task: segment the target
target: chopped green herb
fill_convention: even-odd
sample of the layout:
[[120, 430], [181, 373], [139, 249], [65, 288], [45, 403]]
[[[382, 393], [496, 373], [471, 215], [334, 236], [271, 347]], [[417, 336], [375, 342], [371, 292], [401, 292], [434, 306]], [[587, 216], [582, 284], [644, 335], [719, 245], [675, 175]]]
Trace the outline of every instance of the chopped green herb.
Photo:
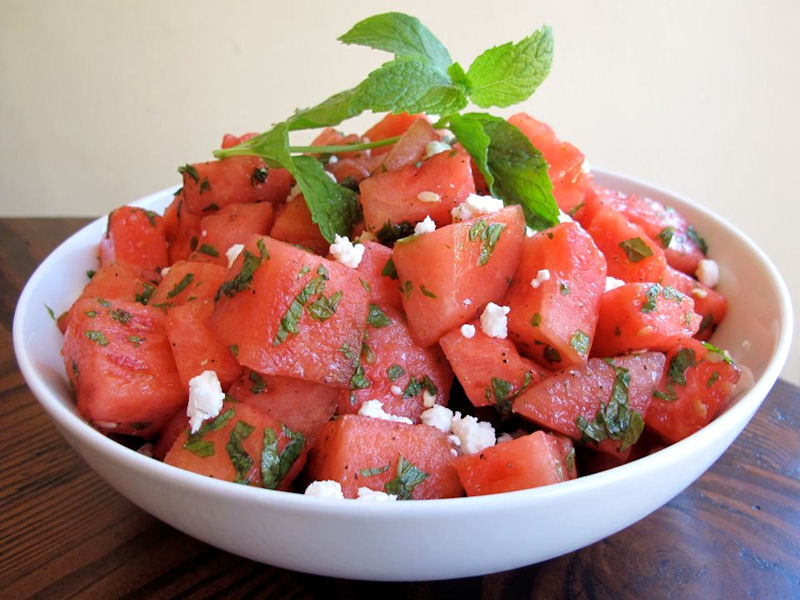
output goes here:
[[389, 258], [381, 271], [381, 275], [396, 280], [398, 279], [398, 274], [394, 263], [392, 258]]
[[420, 285], [420, 290], [424, 296], [435, 299], [437, 297], [434, 293], [430, 291], [423, 285]]
[[378, 475], [385, 472], [389, 469], [389, 464], [379, 467], [367, 468], [359, 469], [359, 474], [364, 477], [368, 477]]
[[415, 377], [411, 377], [403, 392], [402, 398], [405, 399], [413, 397], [421, 393], [423, 389], [422, 385]]
[[258, 184], [262, 184], [266, 182], [268, 175], [268, 169], [264, 167], [258, 167], [254, 169], [250, 179], [252, 187], [257, 187]]
[[674, 227], [668, 226], [663, 228], [657, 236], [661, 242], [664, 248], [668, 248], [674, 235]]
[[277, 489], [301, 454], [305, 443], [305, 438], [302, 433], [293, 431], [284, 425], [282, 429], [283, 436], [289, 440], [282, 451], [278, 452], [278, 439], [275, 430], [271, 428], [265, 428], [263, 432], [264, 438], [264, 443], [261, 460], [262, 484], [265, 489]]
[[696, 356], [694, 350], [690, 348], [682, 348], [670, 359], [667, 371], [667, 379], [669, 384], [679, 385], [685, 387], [686, 383], [685, 373], [687, 368], [697, 366]]
[[395, 381], [401, 377], [406, 373], [405, 369], [398, 364], [394, 364], [387, 369], [387, 376], [390, 381]]
[[690, 225], [687, 230], [687, 235], [694, 243], [701, 252], [706, 256], [708, 252], [708, 246], [706, 242], [702, 236]]
[[382, 328], [392, 324], [391, 320], [377, 304], [371, 303], [369, 306], [369, 310], [367, 320], [368, 324], [375, 328]]
[[223, 283], [216, 293], [215, 300], [218, 300], [224, 294], [231, 297], [249, 287], [253, 277], [254, 272], [260, 267], [263, 261], [263, 257], [257, 256], [245, 249], [242, 254], [243, 258], [242, 266], [240, 272], [232, 279]]
[[191, 251], [195, 251], [198, 245], [199, 241], [197, 237], [196, 236], [192, 236], [190, 240], [190, 249]]
[[110, 316], [122, 324], [128, 324], [131, 322], [133, 315], [129, 312], [122, 309], [115, 309], [109, 311]]
[[510, 414], [511, 410], [512, 401], [529, 386], [532, 380], [530, 373], [526, 372], [521, 386], [515, 390], [513, 384], [506, 380], [495, 377], [491, 377], [491, 387], [486, 389], [485, 394], [486, 399], [492, 402], [498, 412], [502, 415], [506, 415]]
[[219, 206], [214, 202], [212, 202], [205, 206], [202, 210], [204, 212], [208, 212], [217, 211], [219, 210]]
[[86, 275], [88, 279], [92, 279], [96, 273], [96, 271], [92, 269], [86, 271]]
[[155, 212], [151, 210], [143, 210], [143, 211], [149, 222], [152, 227], [156, 227], [156, 218], [160, 216]]
[[391, 247], [396, 241], [410, 236], [414, 234], [414, 225], [408, 221], [404, 221], [398, 224], [395, 224], [390, 221], [387, 221], [376, 234], [378, 241], [384, 245]]
[[356, 369], [349, 383], [351, 389], [365, 389], [370, 387], [371, 383], [366, 376], [363, 366], [359, 360]]
[[229, 349], [232, 355], [236, 358], [238, 357], [239, 348], [237, 344], [233, 344], [229, 346]]
[[138, 347], [144, 340], [145, 339], [141, 337], [136, 335], [132, 335], [127, 338], [127, 339], [136, 346]]
[[143, 430], [149, 428], [152, 424], [152, 423], [144, 421], [140, 421], [142, 422], [133, 422], [129, 423], [130, 427], [135, 430]]
[[641, 312], [648, 313], [657, 310], [657, 298], [662, 289], [659, 284], [655, 284], [646, 289], [645, 296], [646, 299], [641, 308]]
[[178, 168], [178, 172], [183, 175], [187, 175], [193, 179], [195, 183], [199, 183], [199, 175], [195, 167], [191, 164], [187, 164]]
[[599, 443], [606, 439], [610, 439], [621, 442], [619, 449], [625, 450], [637, 441], [644, 428], [644, 421], [642, 415], [637, 411], [630, 409], [628, 403], [629, 396], [630, 374], [627, 368], [615, 366], [609, 358], [608, 363], [614, 370], [615, 376], [610, 398], [607, 404], [601, 402], [593, 421], [589, 422], [582, 415], [577, 418], [576, 423], [585, 440]]
[[371, 293], [371, 287], [369, 283], [365, 280], [363, 278], [359, 278], [361, 284], [365, 291], [369, 294]]
[[384, 485], [384, 489], [387, 494], [393, 494], [397, 496], [398, 500], [411, 500], [414, 488], [428, 478], [428, 474], [417, 467], [401, 455], [398, 460], [396, 476]]
[[51, 319], [56, 320], [56, 317], [54, 312], [53, 309], [46, 304], [44, 304], [44, 306]]
[[242, 420], [238, 420], [231, 431], [229, 439], [225, 447], [236, 473], [234, 483], [248, 484], [252, 479], [251, 471], [253, 466], [253, 459], [243, 448], [242, 443], [256, 428]]
[[199, 253], [207, 255], [214, 257], [219, 257], [219, 252], [213, 245], [207, 244], [202, 244], [198, 250]]
[[83, 313], [87, 316], [91, 318], [95, 318], [99, 313], [97, 311], [93, 310], [90, 310]]
[[629, 261], [635, 263], [653, 255], [653, 251], [641, 237], [635, 237], [619, 243], [619, 245], [625, 253]]
[[433, 382], [428, 375], [424, 375], [420, 383], [421, 387], [422, 385], [423, 390], [427, 391], [431, 395], [435, 396], [438, 394], [438, 390], [436, 386]]
[[502, 232], [506, 226], [502, 223], [493, 223], [489, 226], [484, 219], [479, 219], [470, 229], [468, 235], [470, 241], [480, 240], [481, 246], [478, 262], [478, 266], [483, 266], [487, 264], [493, 252]]
[[585, 205], [585, 201], [581, 200], [578, 204], [569, 209], [568, 214], [570, 217], [574, 219], [578, 211], [582, 209]]
[[541, 323], [542, 318], [540, 312], [539, 314], [538, 312], [534, 314], [530, 320], [530, 324], [535, 327], [538, 327]]
[[290, 335], [296, 335], [299, 330], [299, 324], [303, 314], [303, 310], [315, 295], [321, 296], [308, 309], [310, 316], [319, 320], [324, 320], [333, 315], [341, 297], [341, 290], [329, 298], [324, 297], [324, 293], [326, 282], [329, 276], [326, 268], [321, 263], [317, 269], [317, 276], [313, 278], [306, 284], [292, 301], [279, 322], [278, 330], [273, 341], [273, 345], [277, 346], [284, 342]]
[[671, 402], [677, 399], [677, 396], [674, 391], [670, 391], [664, 392], [660, 390], [655, 390], [652, 394], [652, 396], [659, 399], [667, 402]]
[[214, 452], [214, 446], [212, 442], [204, 441], [203, 438], [208, 431], [215, 431], [221, 429], [234, 415], [234, 409], [230, 408], [217, 416], [212, 420], [205, 423], [194, 433], [189, 433], [183, 447], [198, 456], [203, 457], [213, 456]]
[[706, 383], [706, 387], [709, 388], [714, 385], [714, 383], [718, 380], [720, 376], [718, 372], [714, 371], [707, 381]]
[[259, 394], [267, 389], [267, 383], [260, 374], [256, 372], [251, 370], [248, 377], [252, 384], [250, 388], [251, 393], [255, 394]]
[[366, 340], [366, 333], [365, 338], [362, 344], [361, 355], [361, 360], [366, 363], [372, 365], [377, 361], [377, 356], [367, 343]]
[[147, 305], [151, 298], [153, 293], [155, 290], [155, 286], [145, 283], [143, 289], [141, 293], [135, 293], [134, 297], [135, 301], [140, 303], [144, 305]]
[[413, 285], [411, 281], [405, 281], [402, 287], [401, 286], [401, 290], [405, 298], [409, 298], [411, 294], [413, 291]]
[[704, 315], [699, 326], [699, 328], [696, 335], [698, 335], [713, 325], [713, 317], [711, 313]]
[[263, 260], [269, 260], [270, 258], [269, 252], [265, 242], [263, 238], [259, 238], [256, 243], [260, 255]]
[[570, 337], [570, 346], [579, 354], [583, 356], [587, 355], [589, 351], [591, 341], [589, 335], [579, 329]]
[[112, 304], [107, 300], [98, 297], [97, 300], [98, 304], [105, 308], [109, 308]]
[[167, 294], [167, 298], [173, 298], [183, 291], [194, 279], [194, 273], [187, 273]]
[[93, 330], [89, 330], [85, 332], [85, 336], [92, 341], [97, 343], [102, 346], [105, 346], [109, 344], [109, 342], [105, 335], [102, 331]]
[[71, 365], [73, 377], [77, 380], [79, 376], [79, 368], [77, 362], [73, 359]]
[[723, 361], [727, 364], [733, 365], [734, 363], [729, 354], [724, 350], [714, 345], [709, 342], [705, 341], [701, 342], [706, 349], [712, 353], [717, 355]]
[[568, 295], [572, 292], [571, 291], [570, 287], [564, 282], [559, 282], [559, 288], [561, 295]]
[[671, 300], [675, 301], [679, 303], [682, 301], [684, 296], [678, 291], [674, 288], [670, 286], [663, 286], [662, 290], [662, 294], [665, 299]]
[[322, 295], [318, 298], [306, 306], [306, 312], [313, 318], [323, 321], [333, 316], [344, 293], [340, 290], [328, 297]]

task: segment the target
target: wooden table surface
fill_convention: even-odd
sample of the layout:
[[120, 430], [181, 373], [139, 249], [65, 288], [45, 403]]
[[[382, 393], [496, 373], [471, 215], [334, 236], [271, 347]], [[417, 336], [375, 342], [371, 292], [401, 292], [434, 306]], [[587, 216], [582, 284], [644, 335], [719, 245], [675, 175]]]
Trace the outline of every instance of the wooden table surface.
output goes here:
[[175, 597], [352, 598], [365, 596], [388, 598], [757, 598], [800, 598], [800, 388], [779, 380], [746, 430], [710, 470], [670, 503], [628, 529], [581, 550], [540, 564], [483, 577], [447, 581], [394, 584], [338, 580], [283, 570], [236, 557], [186, 536], [140, 510], [106, 484], [67, 445], [26, 386], [15, 362], [11, 338], [11, 322], [19, 292], [36, 265], [63, 239], [87, 221], [80, 219], [0, 219], [0, 598], [126, 598]]

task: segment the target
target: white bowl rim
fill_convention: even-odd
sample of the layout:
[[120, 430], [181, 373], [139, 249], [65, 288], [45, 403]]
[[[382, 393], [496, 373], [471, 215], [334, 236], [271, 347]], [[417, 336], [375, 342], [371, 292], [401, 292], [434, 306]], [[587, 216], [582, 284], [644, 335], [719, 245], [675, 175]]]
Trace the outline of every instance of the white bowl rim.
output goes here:
[[[30, 298], [39, 282], [55, 264], [54, 256], [72, 237], [93, 226], [100, 218], [88, 224], [59, 245], [36, 269], [26, 284], [18, 301], [13, 324], [13, 342], [19, 367], [33, 394], [58, 425], [83, 441], [99, 454], [108, 454], [116, 461], [137, 472], [152, 471], [183, 486], [199, 489], [211, 496], [260, 503], [267, 509], [271, 506], [290, 508], [299, 514], [316, 515], [358, 515], [364, 519], [384, 519], [392, 515], [402, 518], [424, 518], [456, 512], [480, 513], [483, 506], [490, 505], [496, 510], [524, 505], [534, 506], [589, 488], [604, 487], [645, 470], [665, 468], [686, 458], [697, 444], [712, 440], [745, 413], [754, 413], [777, 379], [789, 353], [793, 319], [790, 297], [786, 285], [771, 260], [740, 230], [718, 215], [681, 195], [630, 176], [603, 169], [593, 168], [593, 173], [605, 178], [618, 179], [676, 199], [719, 223], [736, 237], [759, 259], [778, 295], [781, 328], [775, 350], [762, 375], [728, 410], [695, 434], [660, 451], [614, 468], [552, 485], [492, 495], [391, 503], [338, 501], [295, 493], [262, 489], [209, 478], [166, 464], [123, 446], [93, 428], [63, 404], [59, 396], [39, 378], [25, 343], [24, 323], [27, 311], [42, 307]], [[178, 186], [172, 186], [142, 197], [131, 205], [145, 205], [174, 193]]]

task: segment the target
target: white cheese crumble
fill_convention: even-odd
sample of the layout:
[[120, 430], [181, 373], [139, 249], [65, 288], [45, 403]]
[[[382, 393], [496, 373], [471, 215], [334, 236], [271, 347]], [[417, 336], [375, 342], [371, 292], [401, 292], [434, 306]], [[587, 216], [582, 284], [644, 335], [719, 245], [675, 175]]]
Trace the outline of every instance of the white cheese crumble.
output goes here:
[[334, 164], [338, 163], [339, 160], [338, 156], [335, 155], [331, 155], [328, 160], [328, 164]]
[[397, 501], [397, 495], [393, 494], [388, 494], [382, 491], [373, 490], [367, 487], [359, 487], [357, 491], [357, 500], [378, 502], [393, 501]]
[[549, 269], [540, 269], [537, 273], [536, 277], [530, 281], [530, 285], [535, 289], [539, 287], [543, 282], [550, 280], [551, 276]]
[[333, 498], [340, 499], [344, 499], [341, 485], [338, 481], [330, 480], [317, 480], [308, 485], [303, 494], [310, 496]]
[[706, 289], [699, 287], [693, 287], [690, 293], [693, 296], [699, 299], [703, 299], [707, 297], [708, 293]]
[[477, 420], [474, 416], [468, 415], [462, 417], [460, 412], [456, 412], [451, 421], [451, 427], [453, 434], [460, 438], [462, 451], [466, 454], [473, 454], [479, 452], [488, 447], [494, 446], [496, 442], [496, 438], [494, 429], [490, 423]]
[[417, 194], [417, 199], [422, 202], [429, 203], [436, 203], [441, 202], [441, 198], [439, 194], [431, 191], [422, 191]]
[[417, 235], [426, 233], [430, 233], [436, 230], [436, 225], [429, 215], [426, 215], [424, 220], [416, 224], [414, 230], [414, 234]]
[[451, 213], [454, 221], [463, 221], [477, 216], [484, 215], [493, 214], [502, 209], [504, 205], [502, 200], [489, 196], [485, 196], [474, 194], [469, 194], [463, 202], [452, 209]]
[[474, 325], [470, 324], [465, 324], [461, 326], [460, 331], [462, 336], [467, 339], [472, 339], [476, 333], [476, 329]]
[[435, 405], [422, 412], [420, 416], [420, 420], [424, 424], [435, 427], [446, 433], [449, 433], [451, 429], [451, 424], [454, 414], [449, 408], [438, 404]]
[[401, 387], [397, 385], [392, 385], [390, 389], [391, 393], [396, 396], [400, 396], [404, 393]]
[[501, 306], [494, 303], [490, 302], [486, 307], [481, 315], [480, 320], [481, 328], [484, 333], [490, 337], [501, 339], [507, 338], [507, 319], [506, 315], [510, 312], [509, 306]]
[[559, 223], [571, 222], [575, 222], [574, 221], [570, 215], [559, 209], [559, 213], [558, 218]]
[[506, 432], [505, 432], [498, 437], [496, 442], [497, 444], [505, 442], [512, 441], [515, 439], [512, 435]]
[[451, 146], [447, 143], [442, 141], [434, 140], [426, 144], [424, 158], [428, 158], [435, 155], [440, 153], [451, 149]]
[[395, 422], [410, 424], [414, 424], [411, 419], [402, 416], [394, 415], [387, 413], [383, 410], [383, 403], [378, 400], [368, 400], [362, 404], [358, 412], [359, 415]]
[[622, 286], [625, 285], [625, 281], [607, 275], [605, 285], [605, 291], [607, 292]]
[[165, 267], [161, 269], [160, 273], [162, 277], [162, 278], [166, 276], [170, 270], [170, 267]]
[[527, 238], [533, 237], [538, 232], [532, 228], [528, 226], [526, 226], [525, 230], [525, 234]]
[[187, 414], [192, 433], [196, 433], [205, 420], [216, 417], [221, 410], [225, 396], [216, 372], [207, 370], [189, 380], [189, 396], [187, 408]]
[[429, 408], [434, 407], [437, 396], [438, 395], [430, 393], [427, 389], [423, 389], [422, 396], [422, 403], [425, 408]]
[[329, 251], [336, 261], [344, 265], [353, 268], [357, 268], [363, 258], [365, 247], [361, 244], [354, 244], [346, 237], [336, 234], [334, 242], [330, 247]]
[[289, 194], [286, 199], [286, 203], [290, 201], [294, 198], [302, 194], [302, 191], [299, 185], [300, 184], [295, 184], [290, 190]]
[[711, 288], [715, 287], [719, 282], [720, 274], [718, 264], [713, 259], [703, 259], [700, 260], [695, 274], [700, 282]]
[[225, 255], [228, 261], [228, 268], [231, 268], [234, 262], [238, 256], [244, 249], [244, 244], [233, 244], [226, 250]]

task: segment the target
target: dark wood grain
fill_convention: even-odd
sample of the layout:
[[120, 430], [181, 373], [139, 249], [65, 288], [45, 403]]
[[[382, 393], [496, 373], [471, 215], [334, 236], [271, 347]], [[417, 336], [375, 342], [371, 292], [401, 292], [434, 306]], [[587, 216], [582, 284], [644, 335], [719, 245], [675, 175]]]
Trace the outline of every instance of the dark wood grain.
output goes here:
[[338, 580], [292, 572], [242, 559], [190, 538], [146, 514], [106, 485], [66, 444], [25, 385], [13, 356], [10, 328], [17, 295], [35, 266], [54, 246], [86, 221], [78, 219], [0, 219], [0, 472], [0, 598], [410, 598], [800, 598], [800, 388], [780, 380], [743, 434], [706, 474], [667, 505], [631, 527], [589, 547], [545, 563], [483, 577], [447, 581], [392, 584]]

